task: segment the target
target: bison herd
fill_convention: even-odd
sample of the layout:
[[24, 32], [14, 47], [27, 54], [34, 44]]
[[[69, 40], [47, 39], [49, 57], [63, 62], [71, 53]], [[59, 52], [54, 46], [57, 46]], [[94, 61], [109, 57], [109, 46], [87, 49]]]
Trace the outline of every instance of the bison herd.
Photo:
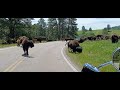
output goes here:
[[114, 34], [114, 35], [111, 36], [107, 35], [102, 35], [92, 36], [86, 37], [82, 37], [78, 40], [70, 39], [66, 39], [64, 40], [68, 43], [64, 44], [68, 46], [69, 53], [70, 51], [75, 53], [77, 53], [75, 52], [81, 53], [83, 48], [80, 46], [80, 43], [82, 43], [87, 40], [93, 41], [98, 40], [111, 40], [112, 43], [117, 43], [120, 38], [120, 36]]
[[[86, 37], [82, 37], [78, 40], [76, 40], [71, 38], [67, 38], [63, 39], [66, 41], [66, 44], [64, 44], [68, 46], [69, 53], [70, 51], [75, 53], [77, 53], [75, 52], [81, 53], [83, 48], [80, 46], [80, 43], [82, 43], [87, 40], [93, 41], [98, 40], [110, 40], [110, 38], [112, 43], [117, 43], [120, 38], [120, 36], [113, 34], [115, 35], [110, 36], [106, 35], [99, 35]], [[30, 39], [29, 38], [25, 36], [23, 36], [19, 37], [17, 40], [11, 39], [7, 40], [7, 43], [11, 44], [12, 43], [17, 43], [17, 47], [18, 46], [22, 45], [24, 53], [23, 55], [29, 55], [28, 50], [30, 46], [31, 48], [34, 47], [34, 43], [36, 42], [40, 42], [41, 44], [41, 41], [47, 41], [45, 37], [38, 37]]]
[[[87, 40], [93, 41], [98, 40], [106, 40], [111, 39], [112, 43], [117, 43], [120, 38], [119, 36], [114, 34], [115, 35], [110, 36], [112, 37], [105, 35], [104, 35], [90, 36], [92, 37], [88, 36], [90, 37], [82, 37], [78, 40], [77, 40], [70, 38], [65, 38], [65, 40], [67, 43], [66, 44], [68, 47], [69, 52], [71, 52], [78, 53], [76, 52], [81, 53], [82, 53], [83, 49], [80, 45], [80, 43], [82, 43]], [[46, 38], [39, 38], [41, 37], [37, 38], [33, 38], [32, 40], [28, 40], [30, 39], [25, 36], [22, 36], [18, 38], [17, 42], [17, 46], [18, 46], [22, 45], [24, 53], [23, 55], [29, 55], [28, 52], [29, 47], [32, 47], [30, 48], [34, 47], [34, 43], [37, 41], [41, 42], [42, 40], [46, 40]]]
[[110, 40], [111, 38], [112, 43], [117, 43], [120, 38], [120, 36], [114, 34], [114, 35], [111, 36], [107, 35], [99, 35], [86, 37], [81, 37], [79, 41], [81, 43], [82, 43], [87, 40], [93, 41], [100, 40]]

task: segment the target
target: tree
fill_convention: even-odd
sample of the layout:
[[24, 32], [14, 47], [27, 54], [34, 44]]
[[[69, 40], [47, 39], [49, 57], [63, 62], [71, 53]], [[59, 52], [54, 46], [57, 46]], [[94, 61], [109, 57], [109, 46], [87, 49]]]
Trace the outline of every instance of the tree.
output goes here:
[[82, 33], [85, 34], [85, 33], [87, 30], [86, 31], [85, 26], [82, 26]]
[[108, 32], [111, 28], [109, 24], [108, 23], [107, 27]]
[[54, 40], [59, 40], [63, 39], [67, 37], [68, 38], [75, 38], [77, 35], [78, 28], [77, 27], [77, 22], [76, 24], [77, 19], [75, 18], [56, 18], [58, 19], [54, 18], [49, 18], [48, 21], [48, 25], [47, 34], [48, 38], [50, 38]]
[[82, 25], [82, 29], [83, 31], [86, 30], [84, 25], [83, 27]]
[[57, 19], [55, 18], [49, 18], [48, 21], [47, 35], [47, 39], [50, 40], [57, 40], [57, 32], [58, 28]]
[[109, 24], [108, 23], [107, 27], [104, 28], [102, 33], [105, 35], [106, 35], [110, 34], [107, 32], [111, 32], [109, 31], [111, 28]]
[[38, 24], [38, 36], [42, 36], [46, 37], [46, 23], [44, 19], [42, 18], [41, 17], [38, 21], [37, 26]]
[[77, 32], [78, 30], [76, 21], [78, 20], [75, 18], [68, 18], [68, 36], [72, 38], [76, 38], [77, 36]]
[[7, 37], [8, 36], [7, 38], [17, 38], [15, 37], [20, 34], [17, 33], [21, 30], [22, 33], [22, 30], [27, 28], [28, 29], [29, 28], [30, 30], [31, 24], [31, 20], [34, 18], [1, 18], [0, 21], [0, 25], [2, 29], [7, 29], [5, 28], [9, 29], [8, 33]]
[[103, 35], [108, 35], [108, 31], [107, 28], [104, 28], [102, 32]]
[[90, 26], [89, 31], [92, 31], [92, 28]]
[[61, 40], [63, 38], [67, 37], [67, 20], [66, 22], [67, 18], [59, 18], [57, 19], [58, 23], [58, 32], [57, 30], [58, 39]]

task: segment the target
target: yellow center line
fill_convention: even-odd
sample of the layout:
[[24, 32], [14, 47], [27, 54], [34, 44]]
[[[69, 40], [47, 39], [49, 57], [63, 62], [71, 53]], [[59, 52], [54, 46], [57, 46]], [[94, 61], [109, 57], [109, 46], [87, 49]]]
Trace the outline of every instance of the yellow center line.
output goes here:
[[11, 72], [19, 65], [19, 64], [23, 62], [23, 60], [21, 60], [8, 71]]
[[24, 61], [24, 60], [23, 56], [21, 59], [19, 59], [16, 61], [11, 65], [2, 72], [12, 72], [18, 65]]
[[3, 71], [3, 72], [7, 72], [11, 71], [12, 68], [12, 71], [14, 67], [17, 67], [15, 66], [19, 64], [17, 63], [21, 63], [19, 62], [24, 61], [20, 59], [16, 61]]

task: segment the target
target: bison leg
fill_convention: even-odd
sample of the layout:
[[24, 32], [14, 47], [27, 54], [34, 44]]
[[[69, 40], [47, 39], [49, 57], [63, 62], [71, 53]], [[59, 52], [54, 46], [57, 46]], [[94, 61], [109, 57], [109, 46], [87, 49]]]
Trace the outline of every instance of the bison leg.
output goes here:
[[28, 55], [28, 48], [26, 44], [23, 44], [23, 48], [24, 54], [22, 55]]
[[28, 53], [28, 46], [26, 49], [26, 55], [30, 55]]
[[24, 47], [23, 48], [24, 54], [25, 56], [25, 51], [26, 51]]
[[73, 50], [74, 53], [76, 53], [76, 47], [74, 47]]

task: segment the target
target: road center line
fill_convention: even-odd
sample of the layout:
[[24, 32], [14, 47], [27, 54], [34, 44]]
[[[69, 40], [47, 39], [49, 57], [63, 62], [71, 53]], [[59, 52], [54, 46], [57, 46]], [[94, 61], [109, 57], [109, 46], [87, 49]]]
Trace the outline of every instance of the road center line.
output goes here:
[[16, 66], [22, 62], [24, 60], [19, 59], [21, 60], [18, 60], [16, 61], [3, 71], [4, 72], [9, 72], [14, 70]]
[[9, 71], [10, 72], [12, 72], [19, 64], [23, 62], [23, 60], [21, 60], [15, 64]]

